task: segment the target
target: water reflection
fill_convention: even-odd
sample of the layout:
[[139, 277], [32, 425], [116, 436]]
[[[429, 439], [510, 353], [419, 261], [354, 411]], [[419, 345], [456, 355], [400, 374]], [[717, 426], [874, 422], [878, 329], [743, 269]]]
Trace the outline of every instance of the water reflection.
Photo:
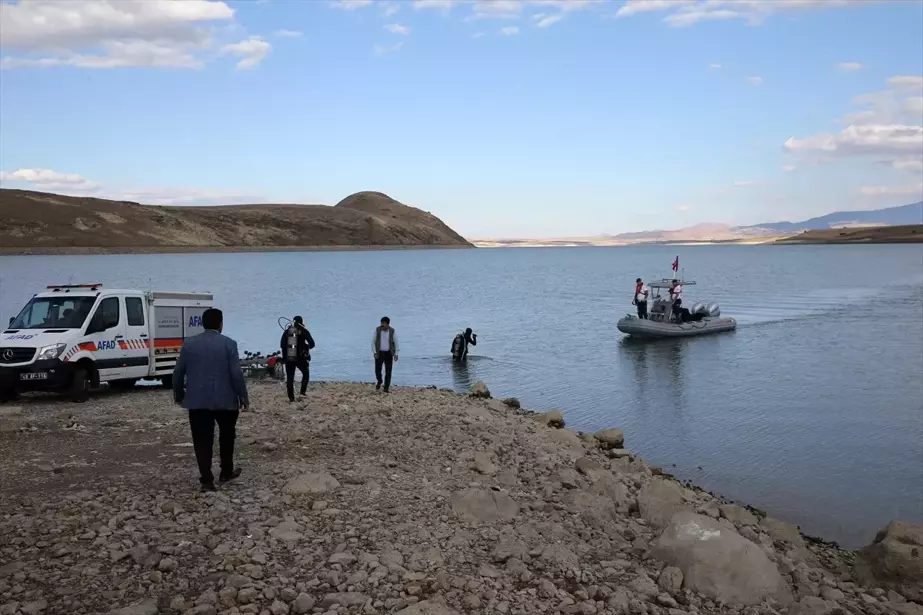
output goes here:
[[634, 387], [633, 398], [637, 407], [642, 408], [651, 403], [658, 404], [665, 403], [673, 407], [680, 407], [685, 399], [685, 389], [683, 357], [689, 340], [648, 340], [625, 337], [620, 342], [621, 356], [627, 357], [631, 364], [634, 375], [632, 380]]

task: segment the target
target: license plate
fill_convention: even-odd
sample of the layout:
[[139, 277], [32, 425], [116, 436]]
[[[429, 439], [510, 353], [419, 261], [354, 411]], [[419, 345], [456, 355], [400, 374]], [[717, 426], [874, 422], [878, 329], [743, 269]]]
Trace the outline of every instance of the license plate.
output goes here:
[[48, 379], [48, 372], [30, 372], [20, 374], [20, 380], [43, 380]]

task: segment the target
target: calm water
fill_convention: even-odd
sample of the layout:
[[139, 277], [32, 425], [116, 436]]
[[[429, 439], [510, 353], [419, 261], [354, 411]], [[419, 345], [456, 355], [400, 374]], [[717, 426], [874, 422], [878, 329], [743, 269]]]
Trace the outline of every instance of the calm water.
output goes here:
[[[467, 387], [472, 380], [483, 379], [496, 396], [517, 395], [529, 409], [562, 408], [571, 427], [587, 430], [616, 426], [626, 430], [627, 445], [653, 463], [707, 488], [767, 510], [813, 534], [854, 546], [869, 542], [878, 529], [894, 517], [923, 523], [923, 249], [919, 246], [712, 246], [441, 251], [125, 256], [0, 257], [0, 315], [5, 323], [33, 293], [48, 283], [102, 282], [110, 286], [212, 291], [226, 314], [226, 332], [240, 341], [241, 349], [273, 351], [281, 334], [276, 318], [303, 314], [318, 344], [311, 369], [316, 379], [372, 380], [370, 337], [381, 315], [389, 315], [399, 334], [403, 354], [395, 370], [395, 384]], [[700, 284], [686, 288], [686, 301], [715, 300], [741, 324], [737, 332], [698, 339], [638, 343], [623, 339], [614, 322], [629, 310], [634, 278], [665, 276], [677, 251], [687, 276]], [[467, 368], [455, 369], [447, 355], [454, 334], [470, 324], [480, 336]]]

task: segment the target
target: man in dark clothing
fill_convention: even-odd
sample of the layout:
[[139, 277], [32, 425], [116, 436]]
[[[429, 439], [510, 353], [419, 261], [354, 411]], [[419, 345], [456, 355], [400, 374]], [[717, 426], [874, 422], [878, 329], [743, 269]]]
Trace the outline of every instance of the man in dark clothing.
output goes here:
[[384, 316], [380, 322], [380, 326], [376, 328], [372, 342], [373, 355], [375, 360], [376, 390], [382, 389], [382, 367], [385, 367], [384, 386], [384, 392], [388, 394], [390, 385], [393, 365], [398, 359], [398, 343], [394, 328], [390, 326], [390, 318]]
[[465, 330], [464, 334], [458, 334], [456, 337], [459, 343], [460, 347], [456, 347], [456, 342], [453, 340], [452, 354], [455, 361], [462, 361], [467, 358], [468, 350], [468, 345], [477, 346], [477, 334], [474, 334], [470, 327]]
[[315, 347], [315, 343], [309, 331], [305, 326], [301, 316], [296, 316], [292, 324], [284, 331], [280, 342], [283, 360], [285, 365], [287, 393], [290, 402], [295, 402], [294, 387], [294, 377], [296, 369], [300, 371], [302, 376], [300, 392], [301, 397], [305, 395], [310, 379], [309, 363], [311, 359], [309, 351]]
[[219, 309], [210, 308], [202, 314], [203, 333], [186, 339], [173, 372], [174, 399], [188, 410], [194, 448], [200, 473], [201, 491], [215, 491], [212, 463], [215, 422], [219, 428], [219, 447], [221, 463], [219, 482], [227, 482], [240, 476], [241, 468], [235, 468], [233, 459], [236, 425], [240, 410], [249, 407], [248, 393], [240, 362], [237, 344], [234, 340], [222, 335], [223, 315]]

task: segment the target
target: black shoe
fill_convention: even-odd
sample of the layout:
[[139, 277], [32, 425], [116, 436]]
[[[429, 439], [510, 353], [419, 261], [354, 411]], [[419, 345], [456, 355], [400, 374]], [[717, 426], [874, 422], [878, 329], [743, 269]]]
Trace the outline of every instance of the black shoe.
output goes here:
[[383, 390], [384, 393], [389, 393], [389, 388], [387, 387], [386, 386]]
[[242, 471], [241, 468], [238, 467], [233, 469], [229, 475], [225, 475], [223, 474], [219, 476], [219, 483], [225, 483], [233, 480], [239, 477]]
[[217, 491], [216, 486], [212, 483], [202, 483], [200, 487], [200, 491], [204, 493], [209, 492], [215, 492]]
[[382, 385], [380, 382], [376, 384], [376, 390], [380, 390]]

